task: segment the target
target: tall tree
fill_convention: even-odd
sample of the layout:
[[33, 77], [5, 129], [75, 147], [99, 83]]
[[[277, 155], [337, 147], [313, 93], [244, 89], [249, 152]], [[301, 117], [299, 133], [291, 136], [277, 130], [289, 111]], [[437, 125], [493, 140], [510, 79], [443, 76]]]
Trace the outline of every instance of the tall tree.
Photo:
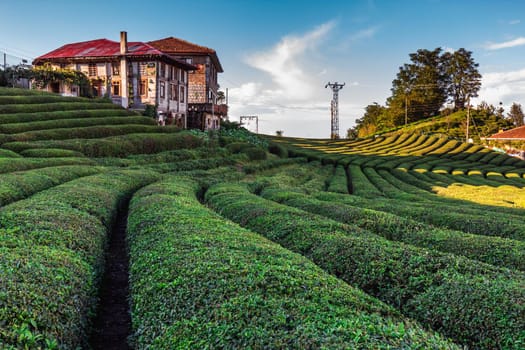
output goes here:
[[401, 66], [397, 78], [393, 81], [392, 96], [386, 101], [389, 107], [395, 108], [396, 124], [399, 124], [399, 116], [400, 112], [406, 115], [408, 121], [415, 121], [437, 115], [439, 110], [446, 100], [446, 87], [443, 69], [441, 63], [441, 48], [437, 48], [433, 50], [420, 49], [416, 52], [409, 55], [412, 63]]
[[510, 109], [510, 111], [507, 115], [511, 122], [517, 127], [525, 125], [524, 119], [524, 115], [521, 104], [513, 103]]
[[442, 63], [445, 79], [446, 91], [450, 102], [454, 104], [454, 110], [464, 109], [466, 103], [469, 98], [476, 97], [481, 86], [481, 75], [477, 69], [479, 65], [472, 57], [472, 52], [461, 48], [454, 52], [445, 52], [442, 56]]

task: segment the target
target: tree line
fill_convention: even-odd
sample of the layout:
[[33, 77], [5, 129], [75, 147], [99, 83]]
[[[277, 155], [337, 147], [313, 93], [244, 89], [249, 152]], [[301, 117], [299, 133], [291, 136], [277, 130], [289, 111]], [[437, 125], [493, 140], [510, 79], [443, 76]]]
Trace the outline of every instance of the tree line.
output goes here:
[[[387, 98], [385, 107], [375, 102], [365, 107], [365, 112], [362, 118], [357, 119], [355, 127], [348, 130], [348, 137], [361, 137], [390, 129], [421, 120], [462, 110], [469, 106], [471, 98], [477, 97], [481, 86], [481, 75], [478, 70], [479, 64], [475, 62], [471, 51], [461, 48], [453, 52], [444, 51], [441, 47], [433, 50], [420, 49], [416, 52], [409, 54], [410, 62], [400, 67], [396, 77], [392, 83], [391, 96]], [[507, 118], [515, 125], [523, 125], [523, 113], [520, 105], [514, 103]], [[498, 108], [491, 106], [481, 106], [485, 110], [491, 110], [497, 116]], [[503, 110], [498, 112], [503, 117]]]

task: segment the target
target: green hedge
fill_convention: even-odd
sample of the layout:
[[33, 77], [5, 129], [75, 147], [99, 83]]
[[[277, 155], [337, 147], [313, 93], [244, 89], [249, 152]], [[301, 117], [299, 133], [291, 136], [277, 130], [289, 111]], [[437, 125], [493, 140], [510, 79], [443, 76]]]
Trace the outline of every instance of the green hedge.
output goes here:
[[95, 102], [107, 102], [109, 101], [97, 100], [89, 100], [85, 98], [79, 97], [68, 97], [57, 95], [32, 95], [14, 96], [10, 96], [0, 95], [0, 105], [17, 104], [42, 104], [58, 102], [86, 102], [90, 101]]
[[521, 349], [525, 341], [525, 275], [460, 257], [427, 250], [391, 241], [364, 231], [357, 231], [353, 234], [341, 228], [343, 224], [293, 208], [287, 207], [258, 197], [249, 193], [243, 186], [222, 184], [211, 187], [205, 194], [206, 202], [218, 212], [248, 228], [262, 234], [289, 249], [307, 256], [328, 272], [398, 308], [406, 315], [415, 319], [460, 343], [475, 348], [496, 348]]
[[28, 149], [20, 152], [21, 155], [25, 157], [44, 158], [77, 157], [85, 157], [81, 152], [71, 150], [56, 148], [42, 148], [40, 149]]
[[348, 194], [352, 191], [349, 191], [349, 185], [347, 179], [346, 170], [343, 166], [339, 165], [334, 168], [334, 174], [328, 181], [327, 191], [332, 192]]
[[108, 232], [114, 220], [119, 206], [137, 189], [148, 183], [158, 180], [158, 174], [145, 171], [120, 171], [95, 175], [71, 181], [36, 194], [29, 198], [4, 207], [0, 211], [0, 294], [0, 348], [17, 348], [24, 349], [55, 348], [66, 349], [87, 348], [87, 337], [90, 330], [89, 321], [96, 307], [97, 285], [100, 278]]
[[55, 167], [50, 167], [4, 174], [0, 174], [0, 207], [10, 203], [24, 198], [46, 189], [77, 178], [95, 174], [103, 170], [101, 167], [85, 166], [57, 166]]
[[20, 88], [4, 87], [0, 87], [0, 96], [25, 96], [40, 95], [51, 96], [55, 94], [49, 92], [38, 90], [26, 89]]
[[124, 124], [133, 125], [155, 125], [155, 121], [151, 118], [139, 116], [129, 116], [125, 117], [121, 116], [115, 117], [107, 117], [103, 118], [99, 117], [95, 118], [65, 119], [32, 122], [0, 124], [0, 132], [7, 134], [16, 134], [26, 132], [32, 132], [42, 130], [49, 130], [53, 129], [66, 128], [74, 132], [75, 128], [84, 127], [88, 127], [108, 125], [120, 125]]
[[125, 157], [134, 154], [148, 154], [177, 149], [188, 149], [200, 147], [204, 145], [204, 140], [187, 132], [175, 132], [174, 128], [172, 133], [148, 133], [130, 134], [98, 139], [82, 139], [60, 140], [37, 141], [27, 142], [13, 142], [5, 143], [2, 147], [18, 152], [28, 149], [49, 148], [62, 148], [77, 151], [89, 157]]
[[13, 141], [23, 142], [45, 140], [61, 140], [81, 138], [87, 139], [100, 138], [138, 133], [169, 133], [178, 132], [181, 130], [173, 127], [163, 127], [154, 125], [134, 124], [126, 124], [122, 125], [108, 125], [98, 126], [76, 127], [56, 129], [29, 131], [10, 135]]
[[96, 109], [121, 109], [122, 107], [109, 103], [105, 103], [104, 101], [90, 100], [87, 102], [58, 102], [39, 104], [16, 104], [0, 105], [0, 114], [23, 113], [45, 112], [56, 111], [61, 111], [78, 110], [87, 109], [91, 110]]
[[10, 150], [4, 149], [0, 149], [0, 158], [20, 158], [21, 156], [21, 155], [17, 153]]
[[131, 202], [128, 223], [128, 236], [131, 255], [130, 280], [134, 344], [137, 349], [210, 349], [214, 348], [235, 349], [355, 349], [420, 348], [450, 349], [456, 347], [433, 334], [424, 331], [416, 324], [400, 317], [394, 310], [322, 271], [308, 260], [281, 247], [222, 218], [200, 204], [195, 197], [200, 188], [193, 181], [172, 177], [168, 180], [148, 186], [136, 193]]
[[98, 165], [94, 160], [84, 157], [80, 158], [72, 157], [60, 157], [58, 158], [0, 158], [0, 174], [8, 173], [10, 172], [27, 170], [41, 168], [57, 166], [70, 165]]
[[261, 197], [316, 214], [317, 214], [351, 225], [351, 230], [356, 226], [373, 232], [390, 240], [398, 241], [417, 246], [463, 256], [472, 259], [498, 266], [525, 271], [525, 242], [494, 237], [475, 235], [457, 231], [443, 229], [385, 212], [347, 205], [339, 202], [328, 202], [319, 200], [307, 195], [279, 188], [269, 188], [262, 190]]
[[12, 123], [43, 122], [51, 122], [52, 120], [71, 119], [94, 118], [101, 118], [137, 115], [136, 113], [122, 109], [109, 108], [107, 109], [85, 109], [61, 111], [24, 113], [4, 114], [0, 114], [0, 124], [4, 125]]

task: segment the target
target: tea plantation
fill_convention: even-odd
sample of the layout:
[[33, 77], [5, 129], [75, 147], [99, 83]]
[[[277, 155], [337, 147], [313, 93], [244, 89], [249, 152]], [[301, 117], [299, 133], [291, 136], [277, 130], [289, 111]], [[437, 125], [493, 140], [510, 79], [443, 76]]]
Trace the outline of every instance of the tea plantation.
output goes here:
[[0, 88], [0, 349], [90, 349], [107, 259], [106, 252], [118, 218], [127, 215], [126, 241], [129, 254], [129, 297], [123, 301], [129, 308], [132, 329], [126, 340], [132, 349], [525, 349], [525, 162], [478, 146], [440, 137], [408, 133], [357, 140], [315, 140], [254, 135], [242, 129], [208, 133], [156, 126], [153, 119], [116, 107], [108, 101], [61, 97], [34, 91]]

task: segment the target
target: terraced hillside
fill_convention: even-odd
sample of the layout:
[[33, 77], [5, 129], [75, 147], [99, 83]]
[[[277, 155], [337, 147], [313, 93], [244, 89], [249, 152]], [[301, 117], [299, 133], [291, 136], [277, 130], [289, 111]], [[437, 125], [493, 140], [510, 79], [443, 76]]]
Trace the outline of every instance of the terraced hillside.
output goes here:
[[464, 346], [479, 349], [522, 349], [525, 344], [525, 234], [523, 224], [525, 162], [489, 151], [481, 147], [438, 138], [408, 134], [384, 138], [330, 141], [284, 138], [261, 138], [241, 130], [205, 133], [155, 126], [151, 119], [120, 109], [105, 101], [62, 97], [26, 90], [0, 89], [0, 348], [57, 349], [93, 348], [180, 349], [222, 348], [327, 349], [357, 348], [366, 349], [458, 349]]

